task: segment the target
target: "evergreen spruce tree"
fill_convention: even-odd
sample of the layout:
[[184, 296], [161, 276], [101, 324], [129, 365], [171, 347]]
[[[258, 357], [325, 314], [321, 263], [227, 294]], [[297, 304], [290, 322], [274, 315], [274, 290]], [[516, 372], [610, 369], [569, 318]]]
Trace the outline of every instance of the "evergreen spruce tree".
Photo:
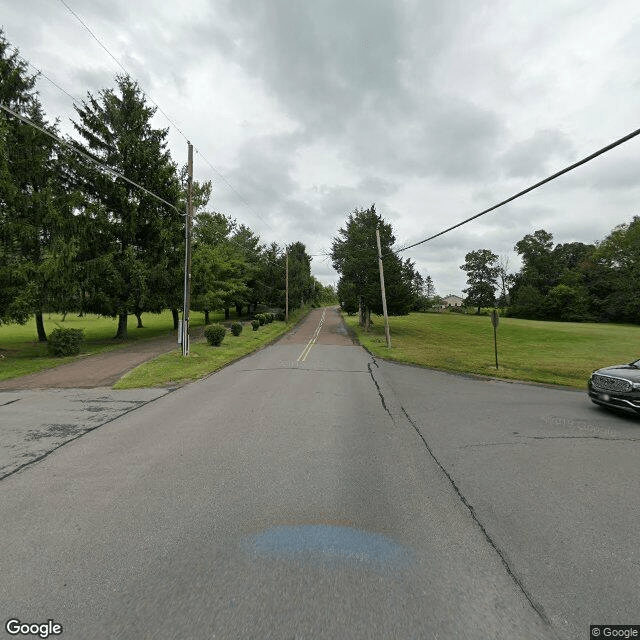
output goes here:
[[415, 270], [413, 263], [408, 259], [403, 262], [391, 249], [395, 241], [391, 224], [385, 222], [375, 211], [374, 204], [368, 210], [355, 210], [348, 218], [345, 226], [339, 230], [339, 235], [333, 239], [331, 256], [334, 268], [341, 274], [339, 292], [348, 293], [349, 299], [340, 300], [353, 307], [353, 295], [357, 297], [363, 316], [360, 321], [368, 328], [371, 312], [382, 315], [382, 303], [375, 228], [379, 227], [383, 262], [388, 313], [392, 315], [406, 315], [414, 305], [415, 297], [413, 289]]
[[[72, 197], [62, 185], [56, 141], [38, 128], [4, 112], [0, 116], [0, 255], [1, 321], [26, 321], [27, 316], [34, 313], [39, 341], [47, 341], [43, 318], [44, 309], [56, 309], [72, 297], [70, 293], [77, 284], [74, 263], [78, 245], [73, 233]], [[35, 89], [35, 77], [28, 74], [26, 65], [0, 32], [0, 101], [42, 129], [55, 134], [56, 128], [47, 122]]]
[[148, 105], [137, 83], [126, 76], [116, 76], [116, 89], [103, 90], [96, 96], [90, 94], [81, 107], [75, 107], [79, 118], [73, 125], [83, 140], [84, 149], [95, 158], [177, 207], [173, 209], [129, 183], [86, 163], [75, 163], [75, 183], [83, 191], [86, 220], [95, 238], [86, 276], [86, 303], [89, 310], [118, 318], [117, 339], [127, 338], [127, 316], [135, 313], [140, 327], [142, 312], [157, 312], [175, 303], [175, 290], [181, 288], [177, 264], [180, 260], [184, 219], [180, 212], [181, 190], [177, 169], [168, 152], [166, 140], [168, 130], [154, 128], [150, 122], [156, 110]]

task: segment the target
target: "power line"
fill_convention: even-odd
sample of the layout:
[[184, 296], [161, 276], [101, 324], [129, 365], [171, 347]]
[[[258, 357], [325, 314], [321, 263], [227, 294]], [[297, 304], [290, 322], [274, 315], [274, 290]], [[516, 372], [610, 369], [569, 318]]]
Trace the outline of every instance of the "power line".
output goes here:
[[[58, 0], [76, 19], [87, 31], [91, 36], [119, 67], [127, 76], [132, 77], [128, 70], [122, 64], [111, 52], [108, 48], [96, 35], [86, 23], [69, 5], [65, 0]], [[205, 162], [225, 183], [257, 218], [263, 221], [266, 226], [272, 231], [275, 231], [263, 216], [256, 212], [247, 201], [216, 167], [208, 160], [198, 148], [194, 144], [194, 149], [202, 158]], [[160, 112], [172, 126], [176, 129], [186, 142], [189, 142], [187, 136], [152, 97], [147, 93], [143, 91], [143, 93], [147, 98]]]
[[[102, 42], [76, 12], [63, 0], [59, 0], [62, 5], [76, 18], [98, 44], [114, 61], [124, 72], [127, 76], [131, 77], [130, 73]], [[163, 115], [167, 120], [180, 134], [188, 143], [189, 141], [187, 137], [177, 125], [173, 121], [153, 98], [143, 91], [147, 98]]]
[[66, 141], [28, 119], [2, 103], [0, 103], [0, 108], [27, 124], [38, 130], [53, 139], [60, 144], [64, 146], [88, 160], [110, 175], [123, 180], [173, 209], [182, 216], [186, 215], [181, 212], [171, 203], [147, 189], [141, 185], [131, 180], [122, 174]]
[[225, 177], [202, 153], [198, 148], [194, 146], [195, 151], [199, 154], [207, 165], [217, 174], [238, 197], [245, 205], [258, 219], [262, 220], [271, 231], [275, 231], [263, 216], [255, 211], [242, 195], [237, 191]]
[[[522, 196], [586, 163], [620, 145], [632, 139], [640, 134], [639, 128], [580, 160], [566, 167], [542, 180], [498, 203], [464, 220], [418, 242], [393, 250], [383, 253], [382, 257], [399, 253], [420, 245], [443, 235], [507, 204]], [[363, 252], [374, 253], [373, 249], [365, 247], [365, 248], [356, 249], [350, 253], [363, 253]]]
[[612, 149], [626, 142], [640, 134], [640, 129], [638, 129], [617, 140], [593, 153], [527, 188], [496, 204], [442, 231], [422, 240], [391, 252], [396, 254], [425, 243], [465, 224], [505, 205], [543, 185], [607, 152]]
[[26, 64], [37, 72], [37, 74], [41, 75], [60, 91], [64, 93], [71, 98], [74, 103], [78, 103], [83, 102], [75, 96], [70, 93], [62, 87], [40, 69], [38, 68], [19, 54], [17, 49], [14, 48], [16, 55]]

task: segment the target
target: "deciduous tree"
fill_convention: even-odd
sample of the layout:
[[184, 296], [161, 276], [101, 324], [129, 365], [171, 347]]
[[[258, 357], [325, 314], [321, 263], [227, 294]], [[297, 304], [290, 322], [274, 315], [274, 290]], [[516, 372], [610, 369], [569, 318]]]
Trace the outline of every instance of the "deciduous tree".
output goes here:
[[463, 290], [467, 295], [466, 302], [472, 306], [476, 306], [478, 315], [483, 306], [492, 306], [495, 302], [495, 294], [499, 272], [499, 266], [497, 266], [498, 256], [486, 248], [467, 253], [465, 257], [465, 263], [459, 267], [467, 273], [467, 278], [468, 288]]

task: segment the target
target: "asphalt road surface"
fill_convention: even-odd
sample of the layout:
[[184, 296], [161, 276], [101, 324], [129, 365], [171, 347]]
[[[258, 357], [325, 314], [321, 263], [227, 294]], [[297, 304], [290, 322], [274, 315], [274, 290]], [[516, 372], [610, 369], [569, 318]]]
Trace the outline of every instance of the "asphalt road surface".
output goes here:
[[377, 361], [351, 342], [334, 309], [316, 310], [292, 335], [210, 377], [153, 400], [68, 443], [0, 481], [0, 616], [29, 623], [61, 624], [63, 638], [184, 639], [217, 638], [572, 639], [589, 637], [589, 623], [640, 623], [640, 528], [639, 422], [592, 408], [585, 394], [533, 386], [483, 381]]

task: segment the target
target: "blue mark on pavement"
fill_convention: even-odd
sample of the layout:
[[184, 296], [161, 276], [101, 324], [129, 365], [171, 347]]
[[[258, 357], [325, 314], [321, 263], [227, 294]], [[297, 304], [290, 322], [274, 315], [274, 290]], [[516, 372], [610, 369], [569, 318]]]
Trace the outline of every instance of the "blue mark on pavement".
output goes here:
[[410, 563], [412, 554], [406, 547], [383, 535], [363, 531], [351, 527], [330, 525], [275, 526], [258, 534], [245, 537], [243, 547], [257, 557], [292, 560], [305, 560], [330, 565], [363, 563], [374, 569], [402, 568]]

